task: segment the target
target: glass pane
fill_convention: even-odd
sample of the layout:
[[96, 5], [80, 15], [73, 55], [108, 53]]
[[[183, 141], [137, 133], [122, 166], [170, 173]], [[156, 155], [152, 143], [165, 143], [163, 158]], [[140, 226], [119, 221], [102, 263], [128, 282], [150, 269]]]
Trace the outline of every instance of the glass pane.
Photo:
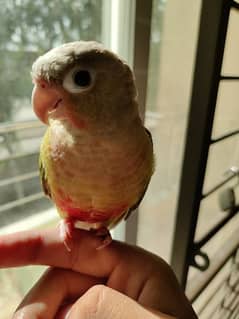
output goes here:
[[214, 120], [212, 136], [215, 138], [222, 135], [238, 129], [239, 128], [238, 115], [239, 85], [239, 81], [221, 81], [219, 88], [216, 108]]
[[[64, 42], [78, 40], [101, 40], [101, 31], [102, 1], [84, 0], [63, 1], [41, 0], [37, 1], [25, 0], [6, 1], [0, 7], [0, 34], [1, 66], [0, 83], [1, 87], [0, 108], [0, 123], [15, 122], [32, 119], [36, 119], [30, 101], [32, 86], [30, 72], [32, 62], [41, 54], [51, 48]], [[16, 126], [11, 129], [0, 126], [0, 212], [0, 227], [24, 216], [28, 216], [50, 207], [51, 203], [44, 198], [40, 198], [41, 189], [38, 174], [38, 154], [40, 144], [45, 128], [37, 124], [31, 124], [21, 128]]]
[[138, 240], [139, 245], [160, 255], [169, 260], [177, 198], [184, 144], [184, 137], [189, 107], [191, 83], [193, 72], [194, 59], [197, 40], [199, 18], [201, 1], [184, 0], [180, 1], [171, 1], [153, 0], [153, 14], [151, 40], [151, 45], [147, 101], [146, 123], [153, 136], [156, 161], [156, 169], [140, 210]]
[[32, 85], [30, 75], [31, 65], [37, 56], [53, 47], [62, 43], [82, 39], [101, 39], [101, 14], [102, 0], [64, 0], [60, 1], [56, 0], [40, 0], [36, 1], [26, 0], [13, 0], [1, 2], [0, 15], [0, 44], [1, 56], [0, 67], [1, 71], [0, 78], [1, 95], [0, 100], [0, 122], [28, 119], [34, 117], [30, 104], [30, 100]]
[[18, 130], [13, 130], [9, 132], [1, 133], [2, 140], [0, 144], [0, 227], [2, 227], [17, 221], [24, 217], [39, 213], [52, 206], [51, 202], [43, 196], [39, 178], [38, 163], [38, 156], [40, 144], [45, 128], [42, 126]]
[[[211, 190], [217, 185], [223, 181], [230, 175], [229, 170], [232, 167], [239, 167], [238, 139], [236, 135], [233, 137], [212, 145], [209, 150], [209, 154], [204, 183], [204, 194]], [[222, 207], [220, 206], [220, 202], [219, 198], [222, 196], [223, 192], [227, 191], [231, 188], [234, 189], [236, 201], [237, 201], [239, 193], [237, 186], [238, 181], [238, 177], [233, 179], [218, 190], [203, 200], [200, 207], [198, 223], [196, 235], [196, 240], [208, 232], [217, 223], [223, 218], [224, 218], [229, 211], [223, 211]], [[215, 252], [216, 245], [214, 250]]]
[[[23, 228], [28, 228], [34, 224], [39, 227], [41, 222], [32, 219], [38, 217], [37, 213], [44, 212], [47, 216], [53, 212], [51, 203], [43, 196], [39, 181], [38, 170], [38, 155], [40, 142], [45, 129], [38, 121], [20, 122], [35, 119], [30, 102], [32, 86], [30, 74], [32, 62], [41, 54], [51, 48], [65, 42], [80, 40], [96, 40], [101, 41], [102, 9], [102, 0], [39, 0], [35, 1], [29, 0], [11, 0], [9, 1], [1, 1], [0, 12], [0, 49], [1, 53], [0, 66], [0, 85], [1, 89], [0, 106], [0, 233], [6, 232], [12, 227], [11, 231]], [[18, 303], [43, 271], [45, 267], [29, 267], [25, 268], [0, 270], [0, 303], [2, 309], [0, 317], [4, 319], [10, 318]], [[24, 223], [24, 227], [16, 222], [26, 217], [30, 217]], [[5, 122], [13, 122], [6, 126]]]
[[[220, 221], [224, 218], [225, 218], [228, 213], [227, 211], [223, 211], [221, 206], [220, 205], [220, 195], [224, 192], [230, 187], [236, 186], [235, 185], [236, 180], [232, 180], [232, 181], [228, 183], [218, 191], [212, 194], [208, 197], [204, 199], [201, 203], [196, 231], [195, 238], [196, 242], [198, 240], [207, 233]], [[214, 253], [215, 251], [217, 249], [214, 249]]]
[[238, 10], [237, 10], [232, 9], [230, 13], [228, 29], [227, 30], [227, 34], [225, 47], [223, 63], [222, 72], [223, 75], [232, 75], [239, 76], [239, 62], [238, 58], [239, 52], [239, 43], [237, 39], [238, 39], [239, 33], [239, 14]]
[[228, 139], [212, 145], [209, 150], [208, 162], [207, 165], [206, 174], [204, 182], [204, 192], [206, 192], [220, 182], [225, 179], [225, 172], [233, 166], [239, 166], [239, 154], [238, 149], [239, 151], [238, 145], [239, 145], [237, 135]]

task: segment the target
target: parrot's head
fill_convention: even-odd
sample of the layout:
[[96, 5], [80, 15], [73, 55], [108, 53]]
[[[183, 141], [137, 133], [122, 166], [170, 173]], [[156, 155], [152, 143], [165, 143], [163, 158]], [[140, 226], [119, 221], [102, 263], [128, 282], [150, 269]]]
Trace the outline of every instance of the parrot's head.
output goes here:
[[35, 113], [44, 123], [49, 123], [51, 118], [69, 121], [73, 125], [80, 128], [98, 124], [108, 125], [113, 122], [124, 122], [138, 116], [138, 107], [136, 101], [136, 91], [133, 74], [127, 64], [120, 59], [117, 55], [103, 48], [101, 44], [92, 41], [86, 42], [82, 41], [78, 41], [64, 44], [49, 51], [45, 54], [41, 56], [33, 63], [32, 70], [32, 77], [34, 85], [32, 96], [32, 102]]

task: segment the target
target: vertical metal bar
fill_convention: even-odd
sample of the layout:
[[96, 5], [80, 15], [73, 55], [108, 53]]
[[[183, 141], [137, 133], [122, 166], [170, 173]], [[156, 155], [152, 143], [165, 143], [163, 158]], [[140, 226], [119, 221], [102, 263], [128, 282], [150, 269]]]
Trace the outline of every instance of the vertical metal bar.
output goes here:
[[153, 0], [146, 1], [144, 0], [136, 0], [136, 11], [135, 24], [134, 55], [134, 62], [133, 67], [136, 79], [136, 84], [138, 91], [138, 98], [140, 110], [142, 117], [144, 118], [145, 111], [147, 90], [148, 70], [149, 62], [150, 46], [151, 24], [152, 10], [152, 6]]
[[[124, 59], [125, 59], [132, 68], [133, 63], [134, 45], [135, 13], [136, 0], [102, 0], [103, 7], [102, 12], [102, 40], [104, 45]], [[121, 222], [117, 227], [112, 230], [112, 237], [117, 240], [126, 241], [126, 223]]]
[[219, 82], [227, 27], [230, 8], [230, 1], [226, 0], [203, 0], [202, 5], [200, 26], [192, 92], [186, 139], [185, 149], [180, 186], [180, 192], [179, 196], [172, 253], [171, 262], [173, 268], [182, 286], [185, 287], [192, 252], [194, 236], [196, 228], [204, 178], [209, 148], [218, 88]]
[[102, 41], [104, 45], [114, 52], [118, 54], [121, 58], [125, 59], [130, 66], [134, 65], [133, 64], [133, 56], [134, 40], [135, 18], [135, 12], [136, 0], [102, 0]]
[[[149, 62], [150, 42], [151, 27], [152, 5], [153, 0], [136, 0], [135, 30], [134, 47], [134, 58], [133, 67], [136, 79], [136, 84], [138, 91], [138, 98], [140, 109], [141, 116], [144, 118], [145, 110], [147, 89], [148, 69]], [[136, 244], [137, 240], [138, 218], [138, 212], [136, 211], [129, 218], [126, 223], [126, 241], [132, 244]]]

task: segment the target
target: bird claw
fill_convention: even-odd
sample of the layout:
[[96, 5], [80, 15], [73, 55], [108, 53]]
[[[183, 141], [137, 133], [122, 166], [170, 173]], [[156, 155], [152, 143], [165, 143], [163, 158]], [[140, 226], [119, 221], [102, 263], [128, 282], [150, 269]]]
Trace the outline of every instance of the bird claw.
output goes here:
[[100, 250], [106, 247], [112, 242], [112, 238], [110, 234], [109, 236], [102, 241], [102, 244], [97, 247], [96, 250]]
[[66, 248], [68, 252], [71, 252], [71, 248], [69, 244], [69, 242], [72, 238], [72, 234], [74, 226], [74, 222], [69, 220], [61, 220], [59, 223], [58, 228], [59, 226], [59, 234], [60, 238], [63, 242], [63, 243]]
[[102, 237], [102, 244], [97, 247], [96, 250], [100, 250], [106, 247], [112, 242], [112, 238], [110, 233], [108, 229], [106, 227], [102, 227], [98, 229], [99, 230], [94, 231], [96, 236], [98, 237]]
[[[74, 223], [75, 221], [71, 219], [60, 220], [58, 227], [59, 227], [59, 234], [60, 238], [62, 241], [68, 252], [72, 252], [71, 251], [70, 243], [73, 237], [72, 233], [75, 227]], [[90, 231], [94, 236], [102, 238], [101, 239], [101, 243], [97, 248], [96, 246], [96, 250], [100, 250], [106, 247], [112, 242], [112, 238], [110, 233], [108, 229], [106, 227], [102, 227], [98, 229], [91, 229]]]

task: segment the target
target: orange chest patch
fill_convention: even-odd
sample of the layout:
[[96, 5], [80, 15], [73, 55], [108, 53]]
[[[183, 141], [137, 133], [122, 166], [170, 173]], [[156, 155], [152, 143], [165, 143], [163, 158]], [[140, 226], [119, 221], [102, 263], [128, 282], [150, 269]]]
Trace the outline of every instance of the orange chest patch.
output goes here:
[[120, 215], [127, 209], [126, 205], [122, 205], [113, 210], [101, 211], [96, 209], [82, 210], [81, 208], [72, 206], [72, 201], [69, 199], [59, 199], [59, 197], [56, 201], [57, 206], [63, 211], [67, 214], [67, 216], [77, 220], [86, 222], [91, 223], [104, 222], [108, 221], [108, 220]]

